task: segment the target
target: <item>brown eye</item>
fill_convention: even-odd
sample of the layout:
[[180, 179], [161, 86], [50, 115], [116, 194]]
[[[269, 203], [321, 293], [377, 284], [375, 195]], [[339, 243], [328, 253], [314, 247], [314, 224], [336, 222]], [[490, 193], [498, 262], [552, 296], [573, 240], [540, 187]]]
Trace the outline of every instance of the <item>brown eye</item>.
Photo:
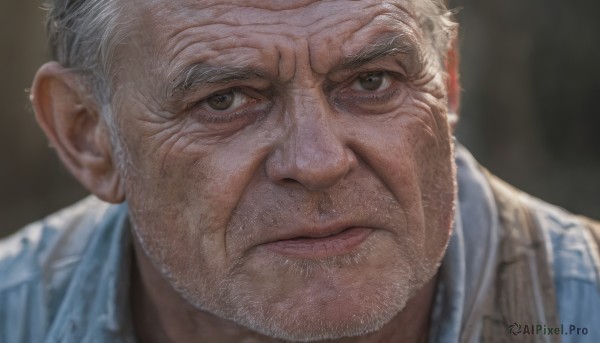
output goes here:
[[210, 96], [206, 100], [207, 105], [212, 109], [219, 111], [223, 111], [229, 109], [234, 103], [235, 98], [233, 91], [227, 91], [225, 92], [217, 93]]
[[370, 72], [359, 75], [354, 81], [352, 85], [352, 89], [359, 91], [367, 91], [369, 92], [382, 91], [388, 88], [391, 84], [391, 76], [387, 72], [383, 71], [377, 71], [375, 72]]
[[376, 90], [380, 88], [383, 82], [384, 77], [384, 73], [382, 72], [374, 72], [376, 73], [371, 73], [365, 74], [360, 76], [358, 81], [363, 89], [367, 90], [372, 91]]

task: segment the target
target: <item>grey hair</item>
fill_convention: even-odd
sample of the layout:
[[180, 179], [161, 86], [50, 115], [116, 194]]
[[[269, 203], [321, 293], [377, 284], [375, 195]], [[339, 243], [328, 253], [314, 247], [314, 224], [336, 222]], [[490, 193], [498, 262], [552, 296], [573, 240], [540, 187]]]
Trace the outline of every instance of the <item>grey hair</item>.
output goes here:
[[83, 75], [86, 84], [100, 105], [110, 104], [111, 90], [110, 80], [115, 59], [115, 48], [123, 37], [118, 31], [121, 25], [117, 22], [121, 9], [118, 0], [46, 0], [45, 5], [48, 11], [46, 25], [50, 49], [54, 59], [63, 66]]
[[[112, 87], [111, 83], [113, 67], [115, 63], [115, 52], [117, 44], [124, 39], [123, 26], [118, 22], [122, 0], [45, 0], [48, 11], [47, 20], [47, 28], [50, 47], [55, 60], [65, 67], [83, 74], [92, 94], [101, 105], [110, 105], [112, 94]], [[415, 11], [419, 18], [419, 23], [429, 44], [430, 52], [438, 56], [438, 61], [443, 62], [447, 51], [454, 37], [456, 24], [452, 20], [452, 14], [446, 9], [445, 0], [422, 0], [413, 2]]]
[[414, 10], [418, 17], [418, 21], [421, 29], [425, 35], [429, 48], [433, 54], [437, 55], [439, 61], [443, 68], [446, 58], [446, 54], [453, 44], [457, 34], [457, 24], [453, 19], [453, 12], [448, 10], [446, 4], [446, 0], [429, 0], [427, 1], [416, 1], [414, 5]]

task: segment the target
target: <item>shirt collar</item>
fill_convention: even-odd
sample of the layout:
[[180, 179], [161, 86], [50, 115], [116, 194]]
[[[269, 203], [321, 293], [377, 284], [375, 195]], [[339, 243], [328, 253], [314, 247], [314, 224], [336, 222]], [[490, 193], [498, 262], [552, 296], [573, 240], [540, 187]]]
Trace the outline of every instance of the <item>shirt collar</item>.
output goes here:
[[480, 170], [480, 166], [469, 152], [457, 143], [455, 154], [457, 168], [458, 198], [454, 226], [448, 247], [440, 268], [438, 286], [432, 314], [432, 323], [430, 331], [430, 342], [474, 342], [478, 340], [481, 327], [482, 300], [490, 286], [492, 280], [499, 237], [500, 225], [493, 194], [485, 177]]
[[96, 227], [83, 255], [80, 263], [75, 271], [64, 299], [54, 319], [47, 336], [46, 342], [135, 342], [130, 314], [129, 293], [129, 286], [131, 259], [131, 243], [126, 204], [111, 206]]
[[[439, 280], [435, 298], [430, 331], [430, 342], [442, 342], [475, 341], [480, 330], [479, 305], [489, 286], [493, 270], [491, 266], [495, 259], [499, 228], [497, 211], [491, 190], [477, 163], [466, 149], [457, 144], [456, 156], [458, 187], [458, 198], [453, 231], [439, 273]], [[132, 250], [126, 203], [112, 206], [94, 230], [95, 231], [75, 272], [64, 300], [47, 335], [47, 342], [66, 341], [91, 341], [136, 342], [131, 319], [129, 291]]]

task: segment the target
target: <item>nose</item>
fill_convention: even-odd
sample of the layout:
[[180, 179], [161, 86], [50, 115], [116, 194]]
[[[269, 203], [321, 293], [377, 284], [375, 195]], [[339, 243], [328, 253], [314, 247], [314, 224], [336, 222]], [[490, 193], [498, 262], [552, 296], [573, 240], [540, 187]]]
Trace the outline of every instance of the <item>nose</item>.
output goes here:
[[276, 149], [267, 162], [267, 173], [269, 178], [278, 183], [297, 183], [312, 191], [321, 191], [332, 187], [345, 177], [358, 163], [352, 150], [347, 147], [337, 128], [336, 120], [334, 119], [327, 101], [317, 96], [308, 96], [305, 94], [294, 97], [294, 106], [289, 107], [285, 114], [286, 131]]

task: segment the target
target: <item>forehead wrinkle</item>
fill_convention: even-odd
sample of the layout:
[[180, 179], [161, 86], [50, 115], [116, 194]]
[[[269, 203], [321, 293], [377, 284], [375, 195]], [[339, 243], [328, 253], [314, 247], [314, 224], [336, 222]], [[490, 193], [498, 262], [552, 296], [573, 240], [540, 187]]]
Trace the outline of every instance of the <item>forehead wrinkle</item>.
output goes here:
[[[308, 4], [297, 4], [290, 9], [281, 9], [286, 6], [280, 6], [275, 10], [262, 8], [258, 6], [242, 6], [215, 4], [207, 5], [202, 2], [195, 2], [180, 9], [173, 14], [175, 18], [174, 22], [185, 23], [189, 24], [165, 35], [165, 45], [159, 50], [180, 50], [177, 46], [190, 37], [200, 38], [205, 41], [211, 39], [204, 33], [214, 30], [218, 31], [223, 30], [220, 26], [237, 28], [243, 26], [245, 30], [251, 29], [259, 34], [261, 28], [271, 32], [282, 32], [288, 30], [290, 25], [298, 30], [312, 28], [308, 33], [310, 34], [323, 31], [341, 23], [339, 20], [325, 26], [317, 24], [322, 21], [327, 21], [331, 16], [327, 15], [334, 10], [320, 7], [330, 6], [330, 2], [314, 1], [309, 1]], [[344, 21], [357, 21], [357, 18], [363, 18], [370, 15], [365, 13], [376, 7], [383, 8], [378, 1], [365, 5], [358, 11], [349, 7]], [[241, 16], [237, 12], [247, 10], [257, 12], [255, 16], [248, 12]], [[198, 15], [190, 14], [190, 10], [198, 13]], [[335, 12], [339, 17], [339, 11], [336, 7]], [[161, 13], [171, 13], [167, 9]], [[300, 9], [301, 13], [293, 13]], [[165, 22], [173, 22], [172, 18]], [[319, 15], [311, 15], [315, 12]], [[307, 18], [313, 19], [307, 22]], [[219, 25], [214, 27], [208, 28], [214, 25]], [[182, 39], [177, 37], [183, 35]]]
[[290, 54], [297, 43], [294, 37], [280, 34], [274, 45], [271, 39], [268, 44], [253, 44], [252, 39], [245, 40], [233, 35], [220, 39], [212, 40], [218, 42], [219, 46], [205, 46], [206, 42], [195, 42], [185, 47], [174, 56], [170, 58], [170, 67], [166, 79], [170, 81], [169, 94], [179, 90], [184, 91], [192, 86], [210, 83], [222, 83], [230, 81], [260, 77], [273, 81], [290, 73], [282, 71], [284, 67], [289, 67], [287, 59], [295, 59], [294, 53]]
[[[383, 54], [384, 47], [380, 45], [389, 43], [390, 47], [395, 44], [395, 52], [415, 50], [415, 52], [420, 51], [417, 36], [415, 32], [416, 21], [401, 7], [388, 5], [386, 6], [371, 6], [375, 9], [370, 13], [361, 15], [359, 20], [353, 18], [336, 22], [335, 26], [319, 30], [312, 35], [310, 50], [316, 52], [317, 56], [311, 54], [311, 65], [316, 73], [325, 74], [334, 69], [339, 69], [337, 66], [354, 55], [366, 56], [367, 49], [372, 50], [376, 49]], [[373, 37], [386, 35], [378, 41], [370, 43], [371, 47], [364, 47]], [[343, 32], [344, 36], [337, 36], [330, 34], [337, 29]], [[399, 38], [390, 39], [390, 35], [385, 32], [394, 32]], [[332, 45], [339, 46], [339, 52], [330, 50]], [[357, 61], [357, 56], [352, 60]], [[390, 50], [389, 54], [394, 53]], [[409, 49], [412, 45], [413, 49]]]
[[[211, 10], [211, 15], [206, 15], [202, 16], [210, 19], [206, 24], [219, 23], [230, 25], [269, 25], [284, 24], [299, 27], [309, 27], [321, 20], [329, 18], [332, 13], [339, 14], [339, 7], [329, 8], [334, 3], [330, 1], [314, 0], [293, 3], [292, 1], [282, 1], [280, 6], [272, 1], [250, 1], [246, 4], [235, 3], [233, 4], [229, 1], [225, 4], [213, 4], [205, 7], [204, 2], [195, 1], [185, 9], [186, 14], [189, 18], [189, 11], [193, 10], [198, 12], [202, 11]], [[370, 4], [361, 8], [361, 14], [365, 10], [373, 6], [378, 5], [379, 1], [372, 1]], [[239, 11], [245, 12], [241, 17]], [[308, 18], [315, 18], [311, 21], [307, 21]], [[345, 1], [352, 3], [356, 1]], [[350, 6], [347, 8], [351, 11]], [[337, 1], [338, 6], [340, 1]]]
[[[351, 37], [377, 19], [382, 12], [386, 12], [390, 16], [408, 26], [404, 21], [408, 15], [405, 8], [397, 4], [374, 2], [362, 7], [363, 12], [369, 10], [370, 13], [363, 13], [359, 16], [351, 15], [352, 10], [347, 11], [347, 18], [339, 18], [335, 21], [326, 20], [328, 16], [320, 15], [314, 20], [308, 23], [304, 19], [298, 23], [305, 25], [289, 27], [289, 22], [282, 24], [280, 18], [275, 18], [266, 24], [242, 25], [238, 22], [225, 23], [222, 16], [229, 15], [235, 17], [235, 13], [226, 13], [220, 16], [214, 21], [214, 17], [199, 28], [197, 22], [186, 25], [182, 28], [167, 35], [172, 39], [167, 39], [161, 50], [171, 55], [170, 64], [173, 70], [186, 59], [178, 57], [197, 43], [201, 47], [197, 49], [204, 56], [203, 60], [209, 60], [215, 57], [217, 50], [224, 48], [229, 45], [239, 43], [240, 37], [247, 38], [250, 45], [255, 45], [252, 35], [260, 35], [262, 30], [266, 34], [273, 35], [273, 30], [280, 36], [285, 36], [293, 41], [300, 37], [308, 37], [309, 42], [308, 46], [301, 49], [308, 49], [309, 56], [308, 64], [313, 71], [319, 70], [315, 66], [315, 60], [322, 60], [324, 56], [313, 58], [315, 52], [331, 46], [328, 42], [340, 38], [330, 33], [328, 38], [328, 31], [335, 32], [335, 28], [341, 25], [352, 25], [357, 28], [350, 34], [347, 29], [344, 34]], [[271, 44], [272, 52], [278, 55], [272, 56], [277, 62], [274, 66], [277, 70], [277, 75], [281, 75], [288, 57], [293, 57], [293, 63], [294, 75], [298, 65], [297, 57], [298, 51], [294, 51], [290, 54], [281, 53], [290, 47], [281, 48], [279, 43]], [[344, 58], [346, 62], [352, 58], [356, 62], [362, 57], [363, 61], [368, 59], [365, 51], [359, 51], [350, 58]], [[202, 10], [222, 9], [228, 7], [212, 4]], [[408, 51], [407, 47], [396, 46], [395, 51]], [[259, 41], [255, 49], [264, 51], [264, 47], [258, 46], [263, 43]], [[292, 50], [298, 50], [298, 45], [291, 44]], [[255, 6], [247, 6], [243, 8], [253, 8], [266, 11]], [[380, 55], [393, 53], [378, 51]], [[259, 18], [268, 20], [268, 16], [263, 15]], [[173, 89], [184, 89], [176, 84]], [[188, 81], [182, 81], [179, 85], [186, 85]], [[347, 40], [346, 36], [341, 38], [341, 42]], [[321, 74], [325, 74], [328, 70], [321, 70]], [[230, 30], [232, 34], [222, 35]], [[199, 17], [207, 18], [203, 14]], [[388, 12], [393, 8], [393, 13]], [[188, 12], [186, 18], [190, 17]], [[312, 12], [317, 7], [313, 7]], [[286, 41], [283, 45], [288, 45]], [[207, 49], [204, 45], [209, 45]], [[174, 49], [169, 49], [170, 45]], [[331, 67], [331, 63], [326, 63]], [[317, 37], [323, 35], [326, 37]]]
[[281, 45], [276, 46], [277, 56], [277, 78], [285, 83], [294, 78], [296, 71], [296, 52], [292, 49], [287, 49]]
[[[282, 39], [283, 45], [290, 47], [294, 45], [287, 43], [296, 41], [300, 38], [304, 37], [307, 31], [305, 27], [291, 27], [286, 23], [260, 24], [244, 25], [240, 32], [240, 25], [231, 25], [215, 22], [211, 22], [199, 27], [197, 24], [190, 24], [172, 34], [169, 40], [158, 49], [170, 55], [170, 62], [176, 59], [193, 45], [207, 45], [207, 47], [200, 48], [199, 51], [213, 51], [216, 49], [222, 49], [235, 47], [239, 47], [241, 42], [247, 42], [248, 46], [254, 45], [258, 48], [262, 49], [269, 48], [277, 48], [274, 45], [266, 46], [274, 40], [271, 40], [267, 43], [261, 41], [256, 37], [269, 36], [276, 36]], [[318, 32], [324, 30], [321, 28], [316, 28], [313, 30]]]
[[[161, 47], [166, 50], [180, 50], [176, 47], [190, 37], [197, 40], [200, 36], [203, 41], [210, 42], [210, 36], [205, 34], [209, 29], [219, 31], [229, 27], [236, 28], [243, 26], [244, 30], [251, 30], [257, 33], [261, 33], [259, 29], [264, 29], [265, 33], [282, 32], [284, 28], [290, 25], [300, 29], [314, 26], [319, 21], [326, 19], [322, 17], [318, 17], [311, 21], [306, 21], [306, 17], [296, 23], [290, 23], [291, 16], [278, 13], [274, 16], [271, 10], [267, 15], [254, 15], [246, 13], [241, 18], [250, 18], [254, 20], [241, 23], [240, 17], [236, 17], [235, 12], [246, 9], [255, 9], [261, 12], [266, 11], [255, 6], [246, 6], [242, 7], [229, 5], [227, 8], [233, 7], [236, 11], [222, 11], [226, 14], [215, 16], [208, 16], [204, 13], [198, 16], [193, 16], [187, 10], [185, 13], [185, 19], [196, 18], [201, 20], [195, 20], [184, 27], [178, 29], [166, 35], [166, 46]], [[206, 12], [205, 8], [195, 10], [197, 12]]]

